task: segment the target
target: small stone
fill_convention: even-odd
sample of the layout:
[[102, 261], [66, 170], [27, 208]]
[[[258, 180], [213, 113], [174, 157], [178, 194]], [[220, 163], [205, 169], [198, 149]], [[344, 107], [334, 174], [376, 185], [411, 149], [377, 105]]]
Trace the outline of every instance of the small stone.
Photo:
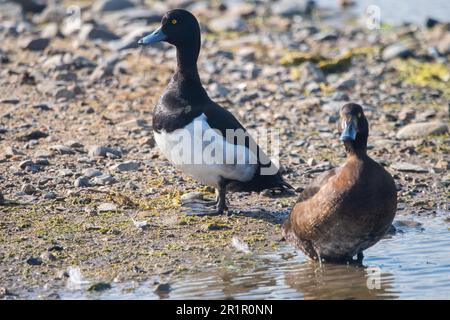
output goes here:
[[309, 166], [313, 166], [317, 165], [317, 161], [313, 158], [309, 158], [306, 162]]
[[12, 295], [12, 294], [8, 289], [4, 287], [0, 287], [0, 299], [6, 297], [4, 296]]
[[448, 125], [444, 123], [440, 122], [426, 122], [424, 123], [415, 123], [407, 125], [403, 127], [398, 131], [396, 135], [397, 139], [404, 139], [423, 138], [433, 134], [444, 134], [448, 132]]
[[100, 212], [104, 212], [115, 211], [117, 210], [117, 206], [113, 203], [103, 203], [99, 205], [97, 209], [99, 213]]
[[78, 188], [89, 187], [90, 185], [90, 183], [89, 178], [82, 176], [80, 177], [78, 177], [74, 182], [74, 186]]
[[64, 155], [68, 155], [75, 154], [75, 151], [73, 150], [69, 147], [62, 145], [54, 145], [49, 147], [49, 150], [58, 152], [59, 154]]
[[191, 193], [186, 193], [181, 196], [180, 199], [182, 204], [184, 204], [192, 202], [196, 200], [203, 200], [203, 193], [199, 192], [189, 192]]
[[25, 154], [21, 152], [15, 148], [14, 148], [11, 146], [6, 146], [4, 149], [4, 154], [5, 158], [10, 158], [16, 156], [23, 155]]
[[51, 191], [50, 191], [46, 193], [45, 192], [44, 199], [48, 200], [52, 200], [57, 198], [57, 194], [55, 192]]
[[169, 293], [172, 289], [169, 283], [160, 283], [159, 285], [158, 283], [154, 291], [157, 293], [161, 294], [165, 294]]
[[42, 131], [38, 130], [35, 130], [18, 137], [18, 140], [21, 141], [38, 140], [37, 139], [45, 138], [49, 135], [48, 134]]
[[88, 177], [86, 178], [91, 178], [103, 175], [104, 174], [100, 171], [92, 168], [89, 168], [83, 171], [83, 176]]
[[110, 289], [111, 289], [111, 285], [109, 283], [103, 282], [98, 282], [100, 283], [96, 283], [90, 286], [87, 290], [90, 291], [100, 292], [103, 291]]
[[246, 47], [239, 49], [236, 54], [237, 54], [237, 58], [238, 56], [242, 61], [246, 62], [250, 62], [254, 61], [256, 56], [255, 51], [255, 49], [251, 47]]
[[34, 162], [31, 160], [25, 160], [19, 163], [19, 168], [23, 170], [24, 170], [28, 167], [30, 167], [34, 165]]
[[34, 109], [40, 110], [43, 111], [48, 111], [52, 110], [49, 106], [48, 104], [42, 103], [38, 103], [40, 104], [35, 104], [31, 107]]
[[117, 180], [111, 175], [107, 174], [103, 174], [103, 175], [95, 177], [92, 180], [92, 184], [95, 185], [100, 185], [102, 186], [107, 185], [111, 185], [117, 182]]
[[406, 172], [423, 173], [427, 173], [428, 171], [428, 170], [417, 165], [412, 164], [408, 163], [395, 163], [391, 165], [391, 169], [392, 168], [398, 171]]
[[209, 92], [211, 93], [212, 97], [225, 97], [229, 94], [229, 90], [220, 84], [216, 82], [213, 83], [213, 84], [209, 86]]
[[47, 251], [45, 252], [44, 252], [40, 255], [40, 259], [43, 261], [48, 262], [56, 261], [57, 259], [53, 254]]
[[36, 191], [35, 187], [31, 184], [24, 184], [21, 189], [21, 191], [28, 195], [31, 195], [35, 193]]
[[115, 149], [109, 147], [103, 146], [94, 146], [90, 147], [88, 152], [89, 156], [94, 157], [102, 156], [100, 157], [106, 157], [108, 153], [114, 155], [118, 157], [121, 157], [122, 155], [123, 154], [119, 151]]
[[300, 15], [304, 14], [306, 15], [310, 15], [316, 6], [315, 1], [311, 0], [291, 1], [293, 0], [282, 0], [273, 3], [272, 8], [273, 13], [285, 17], [292, 17], [296, 15]]
[[245, 22], [241, 17], [237, 16], [233, 16], [229, 15], [231, 16], [224, 16], [214, 19], [210, 22], [209, 26], [213, 31], [218, 32], [219, 32], [242, 31], [245, 27]]
[[121, 10], [135, 7], [135, 4], [127, 0], [102, 0], [96, 2], [93, 8], [94, 11], [100, 12], [104, 12], [117, 11]]
[[386, 61], [391, 60], [395, 58], [405, 58], [413, 56], [413, 52], [404, 45], [400, 43], [395, 43], [388, 46], [383, 50], [382, 54], [382, 58]]
[[49, 23], [43, 27], [40, 34], [42, 38], [50, 38], [48, 39], [54, 38], [58, 36], [59, 32], [58, 24], [56, 23]]
[[313, 63], [309, 61], [306, 62], [301, 65], [300, 70], [300, 81], [304, 83], [311, 82], [309, 81], [320, 83], [320, 82], [324, 82], [326, 78], [322, 70], [319, 68]]
[[148, 128], [149, 126], [146, 120], [144, 119], [139, 118], [135, 118], [135, 119], [128, 120], [120, 123], [116, 125], [117, 127], [126, 128], [134, 128], [139, 127]]
[[50, 43], [50, 39], [48, 38], [37, 38], [35, 39], [25, 39], [21, 41], [20, 46], [25, 49], [32, 51], [41, 51], [45, 50]]
[[73, 176], [74, 172], [70, 169], [68, 169], [64, 168], [64, 169], [59, 170], [58, 175], [60, 177], [64, 177]]
[[84, 42], [84, 41], [89, 40], [98, 40], [109, 41], [116, 40], [120, 39], [120, 37], [114, 33], [110, 31], [104, 26], [98, 26], [91, 24], [86, 24], [84, 25], [83, 25], [79, 33], [79, 39]]
[[4, 205], [5, 204], [5, 200], [3, 195], [0, 191], [0, 205]]
[[110, 169], [114, 171], [122, 172], [129, 171], [135, 171], [139, 169], [140, 163], [136, 161], [127, 161], [125, 162], [111, 166]]
[[35, 266], [40, 265], [43, 263], [42, 259], [38, 257], [31, 257], [26, 260], [26, 262], [27, 264]]
[[344, 91], [353, 89], [356, 85], [356, 80], [352, 79], [347, 79], [349, 80], [344, 80], [337, 84], [336, 89]]

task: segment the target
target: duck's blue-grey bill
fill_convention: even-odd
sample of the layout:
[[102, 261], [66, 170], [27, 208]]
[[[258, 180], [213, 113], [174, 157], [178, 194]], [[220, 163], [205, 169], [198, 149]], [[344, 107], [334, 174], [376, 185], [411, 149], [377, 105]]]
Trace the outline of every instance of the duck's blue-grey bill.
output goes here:
[[345, 126], [342, 133], [340, 138], [342, 142], [343, 141], [354, 141], [356, 138], [357, 132], [355, 127], [353, 121], [350, 121], [345, 123]]
[[166, 40], [168, 38], [167, 37], [161, 29], [160, 27], [153, 32], [145, 37], [140, 39], [138, 42], [139, 45], [147, 45], [162, 41]]

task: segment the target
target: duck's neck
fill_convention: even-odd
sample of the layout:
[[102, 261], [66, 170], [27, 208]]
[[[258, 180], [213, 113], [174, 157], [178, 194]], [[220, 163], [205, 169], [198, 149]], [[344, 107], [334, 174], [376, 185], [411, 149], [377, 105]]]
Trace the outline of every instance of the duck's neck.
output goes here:
[[193, 46], [185, 45], [178, 45], [176, 49], [177, 49], [177, 73], [188, 79], [199, 80], [198, 72], [197, 67], [197, 60], [199, 55], [200, 47], [199, 43]]
[[194, 48], [187, 46], [177, 46], [177, 68], [174, 77], [180, 91], [189, 100], [194, 101], [198, 101], [207, 97], [206, 92], [203, 87], [198, 73], [197, 64], [197, 60], [199, 53], [199, 48]]
[[360, 136], [358, 135], [355, 141], [345, 141], [344, 144], [347, 155], [347, 157], [355, 157], [362, 158], [367, 157], [367, 136]]

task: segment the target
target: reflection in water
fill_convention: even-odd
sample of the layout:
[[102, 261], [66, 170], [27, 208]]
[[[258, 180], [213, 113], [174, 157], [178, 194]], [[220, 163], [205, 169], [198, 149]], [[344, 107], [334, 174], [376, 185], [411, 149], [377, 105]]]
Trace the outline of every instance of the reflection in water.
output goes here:
[[213, 268], [206, 271], [175, 276], [170, 279], [170, 289], [159, 295], [155, 293], [154, 279], [138, 285], [132, 284], [115, 284], [112, 289], [96, 294], [88, 293], [84, 290], [58, 292], [61, 298], [144, 299], [361, 299], [409, 299], [420, 298], [450, 299], [450, 252], [449, 248], [450, 232], [444, 219], [449, 213], [444, 211], [443, 216], [429, 216], [423, 217], [399, 216], [394, 224], [398, 231], [395, 235], [388, 236], [373, 247], [366, 251], [363, 265], [351, 265], [319, 264], [306, 260], [304, 256], [289, 245], [282, 245], [277, 252], [263, 255], [248, 255], [237, 261], [228, 268]]
[[[303, 293], [303, 299], [394, 299], [399, 297], [392, 293], [388, 294], [386, 289], [392, 290], [393, 286], [394, 278], [392, 274], [375, 270], [377, 272], [371, 272], [371, 269], [361, 265], [343, 265], [325, 264], [321, 266], [314, 262], [306, 261], [297, 271], [286, 274], [286, 283], [291, 287]], [[370, 277], [374, 278], [372, 281]]]

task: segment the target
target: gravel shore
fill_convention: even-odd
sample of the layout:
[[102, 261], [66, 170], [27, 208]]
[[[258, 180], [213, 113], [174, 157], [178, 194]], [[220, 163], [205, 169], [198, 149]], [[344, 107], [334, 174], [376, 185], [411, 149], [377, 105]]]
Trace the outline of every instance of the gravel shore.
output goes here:
[[369, 155], [385, 166], [394, 177], [398, 188], [399, 212], [414, 215], [431, 215], [439, 210], [448, 211], [449, 186], [450, 24], [430, 21], [427, 26], [407, 25], [370, 30], [358, 18], [331, 24], [326, 11], [298, 2], [295, 6], [286, 1], [256, 3], [252, 1], [146, 1], [102, 0], [91, 6], [87, 1], [57, 1], [39, 13], [22, 12], [20, 6], [10, 2], [0, 2], [0, 175], [0, 299], [26, 296], [26, 290], [44, 290], [43, 298], [57, 298], [56, 290], [66, 285], [69, 267], [78, 267], [85, 277], [102, 284], [91, 289], [103, 288], [113, 281], [143, 280], [155, 275], [165, 276], [231, 264], [244, 255], [233, 243], [245, 244], [253, 252], [275, 251], [281, 240], [280, 226], [297, 197], [280, 197], [269, 192], [258, 194], [230, 194], [230, 214], [216, 217], [190, 217], [179, 213], [182, 194], [201, 191], [213, 195], [213, 191], [180, 174], [158, 151], [153, 139], [151, 117], [153, 107], [175, 68], [175, 48], [163, 44], [140, 50], [135, 40], [157, 27], [163, 12], [174, 7], [184, 7], [193, 12], [201, 22], [203, 42], [199, 60], [199, 70], [204, 85], [212, 98], [231, 111], [250, 130], [276, 128], [280, 134], [281, 151], [280, 158], [286, 180], [300, 191], [317, 175], [344, 162], [345, 153], [337, 134], [337, 110], [349, 100], [362, 104], [370, 124]]

